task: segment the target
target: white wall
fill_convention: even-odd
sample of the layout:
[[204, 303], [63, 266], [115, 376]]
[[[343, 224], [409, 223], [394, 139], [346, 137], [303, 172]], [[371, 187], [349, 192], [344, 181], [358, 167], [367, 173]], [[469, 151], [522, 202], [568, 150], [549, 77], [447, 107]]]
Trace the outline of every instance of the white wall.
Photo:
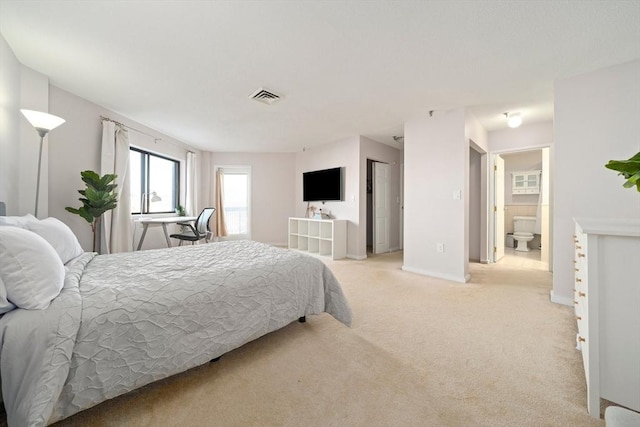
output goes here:
[[360, 137], [356, 136], [307, 149], [296, 154], [295, 193], [295, 217], [306, 217], [307, 203], [303, 202], [302, 181], [302, 172], [338, 167], [344, 167], [344, 201], [327, 202], [323, 205], [317, 201], [310, 204], [329, 212], [333, 218], [347, 220], [347, 257], [361, 259], [367, 255], [361, 252], [359, 240], [360, 234], [360, 205], [361, 201], [360, 188]]
[[402, 158], [402, 152], [398, 149], [372, 140], [362, 136], [355, 136], [308, 149], [296, 154], [296, 174], [295, 181], [296, 191], [295, 195], [296, 216], [304, 217], [306, 213], [307, 203], [302, 202], [302, 172], [338, 167], [344, 167], [344, 200], [340, 202], [312, 203], [310, 204], [329, 212], [334, 219], [347, 219], [347, 257], [355, 259], [366, 259], [367, 207], [366, 180], [367, 174], [367, 159], [388, 163], [390, 167], [391, 176], [390, 183], [391, 213], [390, 220], [390, 249], [396, 249], [400, 247], [399, 221], [400, 173], [400, 162]]
[[[2, 36], [0, 35], [0, 143], [0, 199], [7, 203], [8, 214], [15, 215], [34, 214], [40, 138], [35, 130], [20, 112], [22, 108], [45, 112], [49, 112], [49, 82], [47, 77], [21, 65]], [[39, 208], [38, 217], [47, 216], [48, 136], [44, 139], [42, 159]]]
[[213, 183], [215, 178], [214, 166], [251, 166], [251, 239], [260, 242], [287, 246], [288, 218], [295, 216], [296, 158], [295, 153], [224, 153], [215, 152], [204, 154], [208, 155], [209, 173], [209, 182]]
[[[40, 141], [40, 136], [20, 112], [20, 147], [19, 208], [22, 213], [34, 213]], [[49, 112], [49, 81], [46, 76], [22, 65], [20, 71], [20, 108], [44, 112]], [[48, 217], [48, 151], [50, 135], [58, 129], [57, 127], [45, 136], [43, 143], [38, 209], [38, 218], [44, 218]]]
[[524, 150], [534, 148], [539, 148], [551, 145], [554, 140], [554, 125], [553, 121], [546, 121], [536, 123], [524, 124], [517, 128], [508, 128], [488, 132], [488, 141], [489, 151], [498, 153]]
[[[634, 189], [626, 189], [622, 187], [624, 179], [603, 166], [611, 159], [628, 159], [640, 150], [640, 60], [631, 62], [577, 76], [559, 80], [555, 83], [555, 150], [555, 175], [553, 220], [554, 224], [553, 283], [552, 300], [567, 304], [572, 304], [573, 286], [573, 217], [616, 218], [640, 218], [640, 194]], [[629, 254], [631, 261], [638, 254]]]
[[[405, 123], [404, 142], [405, 163], [404, 270], [465, 283], [468, 265], [468, 234], [465, 213], [468, 208], [468, 201], [465, 189], [469, 187], [469, 145], [465, 125], [465, 111], [461, 109], [435, 112], [433, 116], [410, 120]], [[438, 242], [444, 244], [444, 253], [437, 253]], [[460, 192], [461, 198], [455, 199], [454, 194]]]
[[20, 72], [21, 66], [11, 49], [0, 33], [0, 201], [5, 201], [8, 215], [15, 215], [22, 214], [19, 210], [19, 190], [18, 185], [20, 173], [20, 129], [21, 123], [19, 115], [20, 103]]
[[[65, 210], [67, 206], [80, 207], [77, 190], [85, 188], [79, 173], [84, 170], [99, 171], [102, 130], [100, 115], [105, 116], [153, 136], [146, 136], [129, 129], [130, 143], [136, 143], [151, 151], [171, 157], [181, 161], [181, 181], [183, 185], [180, 202], [184, 204], [185, 163], [187, 150], [195, 151], [199, 158], [203, 157], [200, 152], [176, 140], [128, 119], [116, 113], [54, 86], [50, 86], [50, 112], [65, 119], [66, 123], [49, 134], [49, 215], [57, 218], [69, 225], [76, 235], [85, 250], [92, 250], [92, 233], [89, 225], [84, 219]], [[145, 238], [143, 249], [167, 247], [161, 227], [150, 228]], [[141, 233], [139, 229], [135, 231], [135, 246]]]

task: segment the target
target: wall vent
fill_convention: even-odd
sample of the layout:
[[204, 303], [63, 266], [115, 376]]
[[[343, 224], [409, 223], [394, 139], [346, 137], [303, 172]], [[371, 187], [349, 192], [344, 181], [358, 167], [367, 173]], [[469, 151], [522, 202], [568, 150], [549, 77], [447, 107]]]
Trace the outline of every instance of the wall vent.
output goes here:
[[249, 98], [265, 104], [270, 105], [276, 102], [280, 99], [280, 96], [270, 91], [266, 90], [262, 88], [259, 88], [253, 93], [249, 97]]

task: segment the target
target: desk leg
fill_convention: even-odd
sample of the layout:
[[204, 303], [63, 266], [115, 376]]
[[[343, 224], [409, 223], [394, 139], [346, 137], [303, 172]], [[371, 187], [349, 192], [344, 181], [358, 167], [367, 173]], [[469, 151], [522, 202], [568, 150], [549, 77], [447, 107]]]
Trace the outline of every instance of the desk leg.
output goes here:
[[172, 247], [172, 246], [169, 235], [167, 230], [167, 226], [166, 223], [162, 223], [162, 225], [164, 233], [166, 239], [167, 245], [169, 248]]
[[137, 248], [137, 250], [140, 250], [146, 234], [148, 228], [148, 224], [143, 224], [143, 231], [140, 238]]

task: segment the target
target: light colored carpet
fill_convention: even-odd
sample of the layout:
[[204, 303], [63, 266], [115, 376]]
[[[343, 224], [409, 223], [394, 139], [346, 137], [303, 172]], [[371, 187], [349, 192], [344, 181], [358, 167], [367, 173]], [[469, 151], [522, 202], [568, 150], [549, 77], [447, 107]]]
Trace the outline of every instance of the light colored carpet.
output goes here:
[[401, 253], [371, 257], [364, 261], [326, 261], [342, 284], [354, 312], [354, 326], [348, 329], [328, 315], [310, 316], [306, 324], [295, 323], [223, 356], [219, 362], [208, 364], [112, 400], [58, 423], [62, 426], [488, 426], [604, 426], [604, 422], [589, 417], [586, 410], [586, 388], [580, 353], [573, 348], [576, 330], [572, 309], [548, 302], [552, 274], [540, 270], [494, 265], [471, 264], [472, 282], [459, 284], [403, 272]]

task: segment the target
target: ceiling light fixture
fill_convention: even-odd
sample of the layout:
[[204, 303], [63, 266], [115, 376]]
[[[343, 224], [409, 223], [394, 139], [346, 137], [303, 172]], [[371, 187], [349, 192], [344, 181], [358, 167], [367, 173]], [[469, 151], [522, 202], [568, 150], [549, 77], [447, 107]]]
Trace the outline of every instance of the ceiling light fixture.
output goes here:
[[522, 123], [522, 118], [520, 113], [510, 113], [506, 112], [504, 114], [507, 119], [507, 125], [512, 128], [516, 128], [520, 126]]

